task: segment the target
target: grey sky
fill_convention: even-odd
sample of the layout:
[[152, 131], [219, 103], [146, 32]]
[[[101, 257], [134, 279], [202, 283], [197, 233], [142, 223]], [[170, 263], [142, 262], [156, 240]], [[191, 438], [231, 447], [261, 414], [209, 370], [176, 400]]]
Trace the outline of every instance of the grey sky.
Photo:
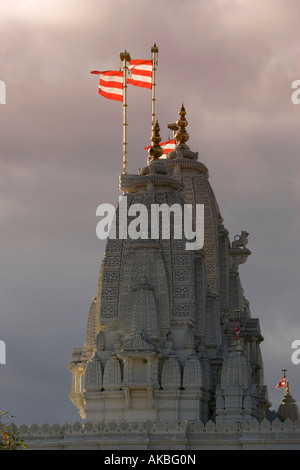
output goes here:
[[[67, 368], [72, 349], [83, 345], [90, 300], [96, 294], [99, 266], [106, 243], [96, 238], [96, 208], [101, 202], [115, 204], [119, 196], [118, 179], [122, 169], [122, 105], [97, 95], [97, 77], [90, 74], [93, 69], [119, 69], [119, 53], [127, 49], [133, 58], [150, 58], [150, 48], [155, 41], [159, 48], [157, 79], [157, 113], [163, 141], [169, 138], [167, 124], [176, 120], [182, 101], [186, 107], [191, 149], [199, 152], [199, 160], [208, 166], [212, 185], [231, 239], [243, 229], [249, 232], [249, 247], [252, 253], [246, 264], [240, 267], [241, 279], [254, 317], [259, 317], [264, 340], [262, 347], [265, 369], [265, 380], [274, 409], [278, 408], [283, 391], [275, 389], [283, 367], [287, 367], [293, 396], [300, 402], [300, 367], [291, 363], [291, 343], [300, 337], [298, 295], [299, 287], [299, 211], [300, 195], [299, 134], [300, 106], [291, 103], [291, 83], [300, 77], [300, 31], [299, 27], [300, 7], [298, 0], [187, 0], [108, 0], [2, 0], [0, 6], [0, 79], [6, 82], [6, 105], [0, 105], [1, 164], [0, 179], [0, 218], [1, 234], [0, 257], [0, 339], [6, 342], [8, 364], [0, 366], [1, 381], [0, 408], [15, 414], [17, 424], [74, 421], [80, 417], [68, 397], [71, 385], [71, 375]], [[136, 172], [146, 161], [145, 146], [149, 145], [151, 132], [151, 104], [149, 91], [132, 87], [128, 91], [128, 172]]]

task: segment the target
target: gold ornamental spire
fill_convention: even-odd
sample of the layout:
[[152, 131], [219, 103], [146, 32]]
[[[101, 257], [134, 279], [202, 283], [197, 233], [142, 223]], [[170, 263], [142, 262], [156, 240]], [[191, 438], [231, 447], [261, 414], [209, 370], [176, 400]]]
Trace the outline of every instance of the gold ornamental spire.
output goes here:
[[179, 144], [184, 144], [188, 141], [189, 137], [189, 135], [186, 131], [186, 127], [188, 123], [185, 118], [186, 113], [184, 105], [182, 104], [179, 113], [178, 113], [180, 117], [176, 123], [178, 127], [178, 129], [175, 136], [176, 139]]
[[163, 155], [163, 150], [161, 146], [159, 144], [161, 141], [160, 132], [160, 128], [157, 119], [155, 123], [152, 127], [152, 134], [151, 139], [152, 145], [149, 149], [148, 151], [149, 155], [153, 158], [151, 160], [158, 159]]

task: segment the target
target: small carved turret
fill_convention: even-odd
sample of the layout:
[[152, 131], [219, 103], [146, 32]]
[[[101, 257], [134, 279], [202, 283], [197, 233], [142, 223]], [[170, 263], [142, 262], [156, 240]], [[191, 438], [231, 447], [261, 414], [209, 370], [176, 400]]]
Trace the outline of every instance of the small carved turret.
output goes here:
[[163, 389], [181, 389], [182, 375], [181, 367], [177, 357], [173, 352], [168, 356], [167, 356], [164, 362], [162, 370], [161, 385]]
[[84, 390], [87, 391], [100, 391], [102, 388], [102, 365], [100, 359], [96, 356], [98, 355], [94, 355], [92, 359], [90, 359], [88, 363], [85, 371], [84, 386]]
[[194, 352], [188, 357], [184, 366], [183, 375], [183, 387], [186, 389], [199, 389], [203, 384], [203, 373], [200, 361], [196, 353]]
[[[287, 379], [285, 388], [284, 397], [282, 400], [277, 413], [280, 419], [283, 421], [287, 419], [294, 421], [298, 420], [300, 417], [300, 413], [296, 401], [292, 396], [290, 392], [290, 387], [289, 382]], [[283, 369], [285, 375], [286, 370], [287, 369]], [[286, 378], [286, 375], [283, 376]]]
[[120, 389], [122, 377], [120, 364], [118, 359], [116, 355], [113, 353], [108, 359], [105, 365], [103, 376], [103, 388], [106, 390], [118, 390]]

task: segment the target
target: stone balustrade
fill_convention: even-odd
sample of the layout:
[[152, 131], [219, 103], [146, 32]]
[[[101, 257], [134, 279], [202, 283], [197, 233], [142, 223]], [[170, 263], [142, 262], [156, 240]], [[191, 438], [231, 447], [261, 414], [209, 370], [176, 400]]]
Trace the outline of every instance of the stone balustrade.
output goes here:
[[11, 425], [11, 430], [19, 435], [20, 439], [24, 440], [30, 450], [82, 450], [93, 449], [106, 450], [110, 449], [119, 450], [131, 448], [133, 450], [138, 449], [155, 450], [168, 449], [181, 450], [216, 449], [281, 449], [300, 450], [300, 419], [294, 422], [288, 419], [283, 422], [277, 419], [271, 422], [266, 419], [260, 422], [255, 419], [239, 423], [233, 422], [226, 423], [221, 421], [216, 424], [210, 420], [205, 424], [199, 421], [183, 421], [179, 422], [173, 421], [168, 422], [162, 421], [126, 422], [128, 421], [94, 423], [88, 422], [84, 424], [79, 422], [53, 425], [46, 424], [40, 425], [36, 424], [19, 426]]

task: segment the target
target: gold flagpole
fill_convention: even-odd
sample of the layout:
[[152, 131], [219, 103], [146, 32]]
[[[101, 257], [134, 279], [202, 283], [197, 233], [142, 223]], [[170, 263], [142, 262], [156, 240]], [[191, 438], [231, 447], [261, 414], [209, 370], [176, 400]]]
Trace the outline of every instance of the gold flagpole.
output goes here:
[[128, 69], [127, 64], [131, 59], [130, 55], [125, 49], [125, 52], [121, 52], [120, 54], [120, 58], [123, 63], [123, 174], [127, 174], [127, 71]]
[[155, 105], [156, 101], [155, 94], [155, 90], [156, 84], [155, 80], [156, 64], [156, 54], [157, 54], [159, 50], [155, 42], [151, 49], [153, 65], [152, 82], [152, 127], [155, 123], [156, 118]]

